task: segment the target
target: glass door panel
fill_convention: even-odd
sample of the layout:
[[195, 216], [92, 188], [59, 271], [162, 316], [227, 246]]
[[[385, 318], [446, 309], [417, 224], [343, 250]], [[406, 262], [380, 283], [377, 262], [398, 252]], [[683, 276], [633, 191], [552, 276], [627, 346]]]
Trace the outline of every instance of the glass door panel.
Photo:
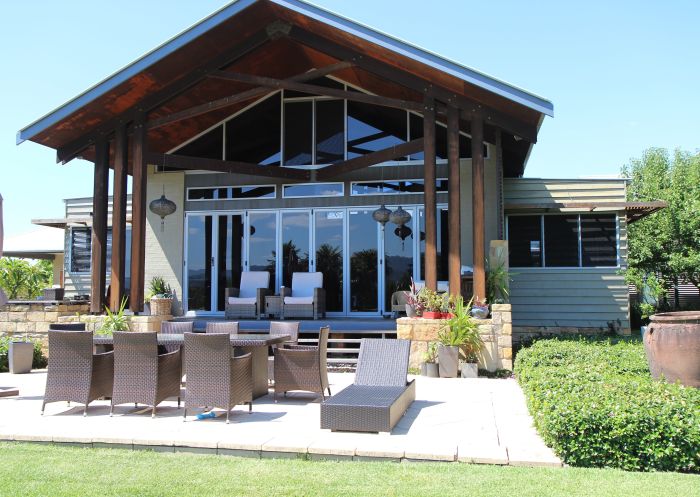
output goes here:
[[211, 215], [187, 215], [187, 311], [210, 311], [212, 307], [212, 265], [213, 255], [212, 238], [213, 220]]
[[276, 245], [277, 233], [277, 212], [249, 212], [249, 222], [248, 235], [249, 239], [248, 252], [248, 270], [253, 271], [268, 271], [270, 274], [270, 284], [269, 289], [274, 292], [276, 288], [277, 244]]
[[282, 211], [281, 216], [282, 246], [282, 286], [291, 287], [292, 281], [292, 276], [294, 272], [309, 272], [310, 236], [310, 213], [307, 211]]
[[373, 209], [349, 209], [348, 241], [349, 253], [350, 278], [349, 311], [354, 312], [375, 313], [379, 311], [378, 277], [379, 273], [378, 269], [379, 263], [378, 223], [372, 219]]
[[217, 275], [218, 286], [217, 289], [217, 307], [215, 311], [223, 312], [225, 309], [225, 288], [239, 288], [241, 273], [243, 269], [244, 225], [244, 218], [242, 214], [235, 214], [233, 215], [218, 215], [218, 238]]
[[[395, 291], [409, 290], [410, 280], [413, 275], [414, 247], [414, 229], [416, 216], [414, 209], [404, 209], [411, 214], [411, 220], [400, 227], [392, 223], [387, 223], [385, 227], [384, 238], [384, 312], [391, 312], [391, 296]], [[394, 210], [395, 206], [389, 209]]]
[[343, 303], [343, 267], [344, 225], [345, 209], [340, 210], [316, 210], [314, 214], [315, 228], [314, 246], [315, 256], [315, 270], [323, 273], [324, 287], [326, 291], [326, 308], [328, 312], [343, 312], [344, 308]]

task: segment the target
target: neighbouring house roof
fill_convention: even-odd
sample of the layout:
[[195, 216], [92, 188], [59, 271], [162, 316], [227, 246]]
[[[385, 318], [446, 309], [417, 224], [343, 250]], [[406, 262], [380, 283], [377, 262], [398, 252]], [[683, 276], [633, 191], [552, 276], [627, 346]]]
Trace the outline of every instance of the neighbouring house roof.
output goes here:
[[602, 202], [598, 201], [584, 202], [553, 202], [527, 203], [515, 203], [505, 204], [504, 208], [506, 213], [521, 212], [525, 211], [532, 212], [586, 212], [625, 211], [627, 222], [631, 223], [638, 220], [666, 207], [668, 204], [664, 201], [636, 202]]
[[64, 250], [64, 232], [60, 230], [43, 227], [26, 233], [6, 238], [4, 242], [3, 256], [33, 259], [52, 259], [59, 254], [63, 254]]
[[[417, 77], [452, 95], [467, 96], [476, 106], [491, 109], [493, 115], [511, 117], [531, 129], [535, 138], [544, 116], [553, 116], [553, 106], [550, 101], [495, 78], [301, 0], [237, 0], [217, 11], [61, 106], [20, 130], [17, 135], [17, 144], [29, 140], [57, 149], [60, 161], [71, 160], [79, 152], [89, 159], [92, 152], [82, 152], [80, 139], [88, 134], [99, 133], [100, 127], [116, 119], [125, 121], [139, 111], [139, 106], [170, 85], [192, 77], [207, 60], [211, 61], [242, 44], [249, 43], [260, 30], [265, 30], [280, 20], [306, 35], [297, 38], [274, 33], [265, 42], [267, 55], [256, 48], [250, 53], [256, 57], [242, 57], [229, 66], [237, 71], [276, 77], [288, 77], [304, 69], [318, 67], [340, 59], [338, 54], [347, 50], [400, 71], [411, 77]], [[207, 80], [185, 85], [182, 94], [163, 103], [154, 114], [155, 118], [220, 98], [247, 86], [226, 81]], [[164, 153], [175, 145], [206, 129], [234, 108], [212, 113], [149, 132], [149, 140], [153, 145], [153, 151]], [[383, 81], [366, 66], [359, 65], [339, 73], [338, 77], [371, 90], [375, 87], [407, 100], [422, 101], [423, 95], [414, 88], [409, 90], [399, 81]], [[521, 175], [534, 138], [524, 141], [510, 132], [504, 140], [504, 162], [520, 162], [513, 168], [512, 175]], [[335, 53], [311, 45], [311, 37], [335, 46]], [[307, 67], [291, 67], [292, 61]], [[77, 142], [78, 152], [73, 153]]]

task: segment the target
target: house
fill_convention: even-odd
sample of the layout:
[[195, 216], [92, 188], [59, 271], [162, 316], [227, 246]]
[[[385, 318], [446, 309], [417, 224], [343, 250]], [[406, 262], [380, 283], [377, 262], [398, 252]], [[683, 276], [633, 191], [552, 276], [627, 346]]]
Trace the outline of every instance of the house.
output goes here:
[[[619, 271], [625, 264], [627, 223], [659, 206], [626, 202], [624, 180], [548, 180], [523, 178], [527, 160], [543, 120], [554, 112], [548, 100], [300, 0], [238, 0], [228, 5], [18, 132], [18, 143], [28, 140], [56, 149], [58, 162], [67, 163], [78, 156], [94, 162], [94, 198], [66, 202], [66, 285], [75, 292], [90, 288], [93, 313], [102, 311], [107, 283], [111, 287], [109, 306], [115, 309], [128, 288], [131, 311], [142, 312], [145, 283], [154, 275], [162, 276], [176, 289], [176, 313], [215, 314], [223, 312], [225, 287], [236, 286], [243, 271], [269, 270], [271, 291], [290, 284], [292, 272], [322, 271], [327, 295], [327, 314], [334, 316], [380, 316], [390, 311], [391, 293], [406, 288], [411, 277], [431, 287], [486, 296], [486, 258], [492, 240], [508, 240], [512, 278], [513, 323], [526, 333], [577, 328], [628, 330], [629, 324], [627, 290]], [[177, 211], [163, 219], [149, 210], [149, 203], [163, 196], [174, 203]], [[86, 220], [83, 226], [71, 222], [73, 204], [82, 202]], [[383, 206], [392, 211], [394, 221], [381, 225], [372, 215]], [[127, 203], [126, 176], [132, 175], [132, 198]], [[108, 169], [114, 169], [114, 185], [108, 185]]]

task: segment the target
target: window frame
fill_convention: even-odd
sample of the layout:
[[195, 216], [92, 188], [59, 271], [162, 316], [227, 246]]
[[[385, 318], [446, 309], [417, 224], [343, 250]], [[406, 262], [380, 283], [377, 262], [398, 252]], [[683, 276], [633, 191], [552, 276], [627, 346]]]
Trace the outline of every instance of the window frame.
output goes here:
[[[232, 185], [210, 186], [201, 186], [187, 187], [186, 190], [185, 201], [190, 202], [237, 201], [272, 200], [277, 198], [277, 185], [273, 184], [260, 184], [258, 185]], [[197, 199], [190, 199], [189, 196], [191, 190], [213, 190], [235, 188], [259, 188], [262, 187], [269, 187], [273, 188], [273, 196], [254, 198], [227, 198]]]
[[[283, 199], [305, 199], [317, 197], [318, 198], [338, 198], [345, 197], [345, 186], [344, 182], [308, 182], [306, 183], [297, 183], [285, 184], [281, 185], [281, 191]], [[305, 196], [293, 195], [286, 195], [285, 190], [286, 187], [301, 186], [310, 186], [321, 185], [341, 185], [341, 193], [337, 195], [309, 195]]]
[[[424, 195], [425, 189], [424, 178], [407, 178], [405, 179], [375, 180], [371, 180], [351, 181], [349, 195], [362, 197], [371, 196], [402, 195]], [[399, 192], [377, 193], [354, 193], [353, 189], [355, 185], [360, 185], [374, 183], [390, 183], [392, 182], [422, 182], [424, 187], [422, 192]], [[438, 190], [436, 184], [436, 193], [447, 193], [447, 190]], [[448, 178], [436, 178], [436, 181], [448, 181]]]
[[[541, 240], [542, 238], [541, 256], [542, 264], [539, 266], [510, 266], [519, 270], [540, 270], [544, 269], [561, 270], [589, 270], [612, 269], [620, 269], [622, 265], [622, 259], [620, 247], [620, 215], [616, 212], [601, 212], [597, 213], [589, 212], [567, 212], [535, 213], [522, 212], [509, 214], [505, 215], [505, 227], [506, 241], [508, 239], [510, 217], [531, 216], [538, 216], [540, 220]], [[583, 266], [581, 220], [581, 216], [587, 214], [598, 214], [604, 216], [614, 216], [615, 220], [616, 238], [616, 261], [618, 263], [614, 266]], [[578, 266], [548, 266], [546, 258], [546, 242], [544, 226], [544, 216], [577, 216], [578, 252]]]

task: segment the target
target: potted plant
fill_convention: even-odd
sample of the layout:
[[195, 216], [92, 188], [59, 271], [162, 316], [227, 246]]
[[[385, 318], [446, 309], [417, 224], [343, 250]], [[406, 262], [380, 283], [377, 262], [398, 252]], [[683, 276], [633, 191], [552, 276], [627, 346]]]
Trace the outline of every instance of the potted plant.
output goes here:
[[471, 314], [474, 318], [479, 319], [486, 319], [489, 314], [489, 308], [486, 299], [481, 300], [477, 297], [473, 298], [473, 303], [471, 307]]
[[418, 293], [419, 301], [423, 309], [422, 316], [427, 319], [441, 319], [442, 315], [443, 297], [433, 290], [426, 287], [423, 287]]
[[167, 284], [163, 277], [158, 276], [154, 276], [149, 283], [149, 288], [147, 296], [147, 301], [150, 301], [151, 315], [157, 316], [166, 315], [171, 315], [172, 311], [172, 302], [174, 295], [171, 286]]
[[428, 342], [426, 351], [423, 356], [424, 363], [421, 366], [421, 375], [428, 377], [439, 377], [439, 367], [437, 361], [437, 342]]
[[453, 312], [455, 305], [455, 300], [453, 296], [446, 292], [442, 295], [441, 310], [441, 319], [450, 319], [454, 316]]
[[34, 343], [26, 337], [23, 339], [12, 339], [9, 341], [8, 352], [8, 362], [9, 372], [13, 374], [22, 374], [31, 372], [34, 354]]
[[106, 305], [105, 308], [106, 315], [100, 328], [95, 333], [99, 335], [112, 335], [114, 331], [129, 331], [129, 323], [124, 313], [127, 301], [126, 297], [124, 297], [117, 312], [112, 312]]
[[478, 362], [478, 353], [481, 349], [483, 343], [478, 331], [478, 325], [470, 315], [470, 304], [464, 304], [462, 297], [456, 297], [454, 302], [453, 316], [445, 325], [438, 334], [439, 345], [438, 350], [438, 360], [440, 377], [457, 377], [459, 366], [459, 352], [461, 347], [467, 363], [472, 364]]
[[411, 283], [408, 291], [403, 291], [406, 298], [406, 303], [405, 308], [407, 317], [416, 317], [422, 313], [422, 308], [421, 303], [419, 297], [419, 293], [414, 282], [413, 278], [411, 278]]

